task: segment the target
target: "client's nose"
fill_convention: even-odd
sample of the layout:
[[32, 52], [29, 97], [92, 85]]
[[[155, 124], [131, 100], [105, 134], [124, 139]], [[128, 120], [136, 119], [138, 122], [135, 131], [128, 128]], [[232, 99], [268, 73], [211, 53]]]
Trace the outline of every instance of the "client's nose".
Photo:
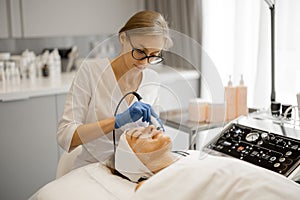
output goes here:
[[147, 133], [151, 133], [155, 128], [155, 126], [154, 125], [150, 125], [147, 127], [146, 128]]

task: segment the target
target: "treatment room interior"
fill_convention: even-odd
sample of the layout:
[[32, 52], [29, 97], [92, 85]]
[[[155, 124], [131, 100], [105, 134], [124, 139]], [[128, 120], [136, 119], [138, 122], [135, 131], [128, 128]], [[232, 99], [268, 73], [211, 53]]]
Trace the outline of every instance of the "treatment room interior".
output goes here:
[[[43, 199], [233, 199], [295, 199], [300, 197], [300, 19], [300, 0], [0, 0], [0, 178], [0, 200]], [[80, 68], [85, 62], [101, 58], [115, 58], [119, 53], [118, 32], [132, 15], [143, 10], [151, 10], [161, 13], [168, 23], [173, 46], [162, 52], [164, 59], [162, 63], [147, 67], [157, 72], [160, 84], [159, 97], [159, 116], [172, 143], [172, 151], [185, 158], [200, 161], [199, 167], [194, 161], [185, 169], [179, 164], [165, 168], [144, 182], [139, 189], [135, 191], [136, 184], [113, 174], [100, 162], [91, 164], [67, 173], [73, 160], [81, 150], [81, 145], [69, 153], [60, 147], [57, 141], [57, 132], [71, 84]], [[254, 191], [261, 196], [250, 196]], [[217, 160], [213, 157], [223, 157]]]

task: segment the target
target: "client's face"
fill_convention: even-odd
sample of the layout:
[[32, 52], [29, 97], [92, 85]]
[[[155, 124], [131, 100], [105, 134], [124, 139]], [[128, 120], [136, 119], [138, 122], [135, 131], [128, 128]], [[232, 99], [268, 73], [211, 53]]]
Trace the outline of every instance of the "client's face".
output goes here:
[[126, 138], [128, 143], [132, 149], [136, 154], [150, 153], [159, 151], [161, 154], [163, 150], [164, 151], [170, 150], [171, 145], [171, 141], [170, 137], [166, 135], [160, 130], [156, 130], [154, 126], [152, 125], [151, 125], [147, 127], [140, 127], [129, 130], [126, 134]]
[[131, 130], [126, 133], [126, 138], [129, 145], [134, 152], [144, 165], [154, 173], [167, 166], [171, 164], [174, 160], [171, 159], [169, 155], [170, 154], [172, 145], [170, 137], [164, 134], [161, 130], [156, 130], [154, 126], [152, 125], [147, 127], [143, 127], [135, 128]]

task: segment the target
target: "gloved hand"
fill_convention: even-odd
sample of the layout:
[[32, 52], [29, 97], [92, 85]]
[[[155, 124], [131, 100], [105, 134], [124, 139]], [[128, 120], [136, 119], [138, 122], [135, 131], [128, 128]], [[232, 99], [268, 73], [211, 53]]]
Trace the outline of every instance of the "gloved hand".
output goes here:
[[115, 120], [115, 128], [119, 128], [124, 125], [128, 123], [134, 122], [140, 119], [141, 117], [143, 122], [149, 122], [152, 120], [150, 119], [151, 115], [155, 117], [157, 117], [157, 114], [155, 113], [150, 105], [142, 102], [141, 101], [137, 101], [132, 105], [125, 111], [122, 113], [116, 115]]

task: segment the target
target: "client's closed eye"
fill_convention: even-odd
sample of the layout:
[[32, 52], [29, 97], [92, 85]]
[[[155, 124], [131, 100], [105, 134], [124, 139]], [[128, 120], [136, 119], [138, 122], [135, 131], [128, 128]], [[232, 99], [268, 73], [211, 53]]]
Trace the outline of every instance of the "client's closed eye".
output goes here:
[[140, 129], [135, 129], [126, 133], [129, 135], [130, 135], [131, 140], [134, 138], [138, 138], [142, 132], [141, 131]]

